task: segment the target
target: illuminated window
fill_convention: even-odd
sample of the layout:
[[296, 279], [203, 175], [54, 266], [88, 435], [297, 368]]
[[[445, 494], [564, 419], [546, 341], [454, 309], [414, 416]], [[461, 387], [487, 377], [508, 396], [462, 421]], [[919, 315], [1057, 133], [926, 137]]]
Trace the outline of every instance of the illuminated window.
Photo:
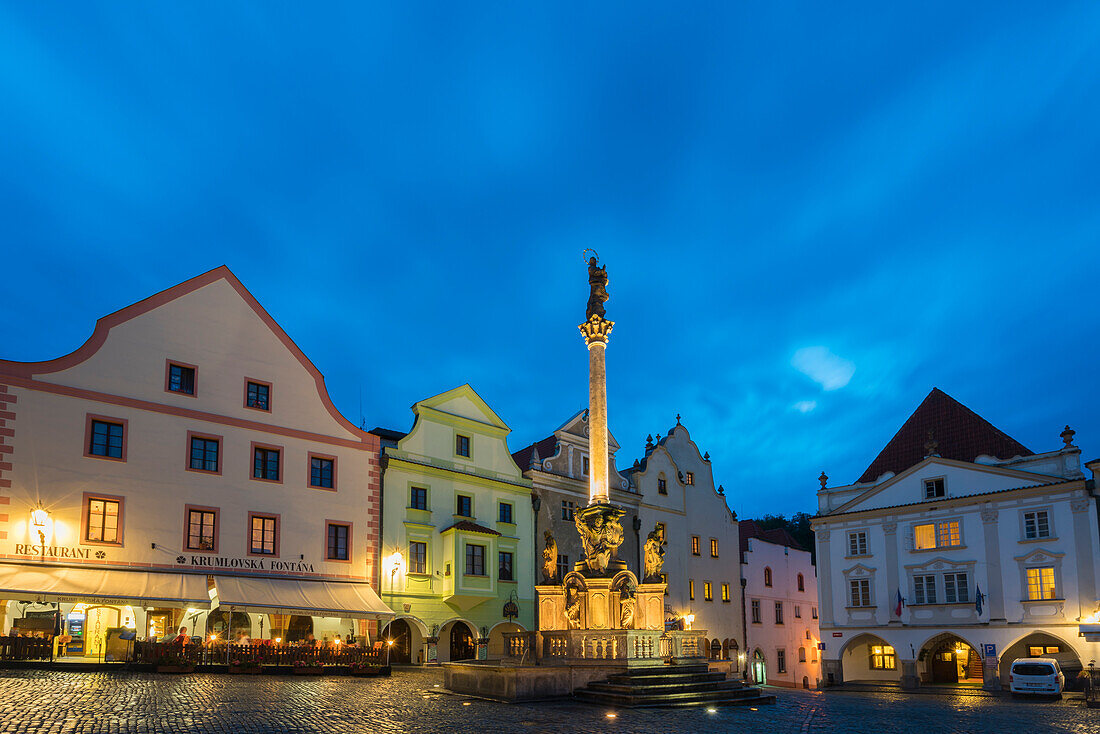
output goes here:
[[712, 583], [708, 581], [704, 581], [704, 601], [713, 601], [712, 588]]
[[692, 536], [691, 541], [691, 549], [692, 555], [696, 556], [700, 555], [700, 538], [697, 536]]
[[768, 567], [764, 567], [764, 585], [767, 587], [772, 587], [773, 583], [772, 570]]
[[427, 546], [426, 542], [412, 541], [409, 544], [409, 555], [408, 568], [410, 573], [421, 574], [426, 574], [426, 550]]
[[887, 670], [895, 670], [897, 666], [896, 661], [896, 654], [893, 646], [883, 645], [879, 646], [875, 645], [870, 646], [870, 666], [872, 669]]
[[914, 549], [922, 550], [945, 547], [952, 547], [961, 545], [960, 521], [954, 520], [935, 523], [931, 523], [914, 526]]
[[695, 600], [695, 593], [694, 580], [689, 578], [689, 600]]
[[694, 476], [693, 472], [686, 472], [685, 477], [685, 484], [690, 485], [694, 485]]
[[867, 537], [866, 532], [852, 532], [848, 534], [849, 552], [848, 556], [860, 556], [867, 555]]
[[724, 582], [721, 586], [721, 595], [722, 601], [727, 603], [731, 601], [730, 596], [729, 584]]
[[1045, 651], [1048, 654], [1056, 654], [1060, 653], [1060, 646], [1046, 646]]
[[100, 543], [119, 543], [119, 520], [121, 512], [121, 503], [118, 501], [93, 497], [88, 500], [87, 509], [87, 520], [85, 538], [88, 541]]
[[187, 550], [213, 550], [215, 547], [216, 511], [194, 510], [188, 511], [188, 527]]
[[251, 553], [263, 555], [275, 555], [277, 542], [277, 517], [254, 515], [251, 519]]
[[712, 558], [719, 558], [718, 545], [718, 540], [713, 537], [710, 541], [710, 554]]
[[1029, 646], [1029, 657], [1042, 657], [1044, 654], [1044, 646]]
[[937, 547], [948, 547], [961, 545], [960, 525], [958, 521], [950, 521], [937, 523]]
[[1050, 567], [1026, 568], [1028, 599], [1033, 600], [1053, 599], [1057, 598], [1055, 584], [1054, 568]]

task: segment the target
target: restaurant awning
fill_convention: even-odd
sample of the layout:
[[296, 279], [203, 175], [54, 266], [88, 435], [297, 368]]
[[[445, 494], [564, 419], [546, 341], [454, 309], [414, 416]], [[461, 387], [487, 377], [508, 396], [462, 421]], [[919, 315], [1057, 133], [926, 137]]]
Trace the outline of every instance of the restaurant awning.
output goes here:
[[215, 576], [216, 602], [220, 608], [243, 612], [374, 619], [388, 619], [395, 615], [380, 599], [369, 584], [287, 579]]
[[0, 564], [0, 599], [11, 599], [24, 601], [124, 605], [132, 604], [161, 607], [209, 609], [211, 604], [205, 575], [31, 565], [27, 564]]

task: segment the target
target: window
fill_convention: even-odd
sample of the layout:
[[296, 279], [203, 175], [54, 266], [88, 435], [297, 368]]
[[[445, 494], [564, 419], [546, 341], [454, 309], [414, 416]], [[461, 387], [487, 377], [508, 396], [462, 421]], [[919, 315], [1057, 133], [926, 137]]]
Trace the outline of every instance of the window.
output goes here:
[[570, 568], [569, 559], [568, 555], [559, 554], [557, 557], [557, 576], [559, 581], [569, 572]]
[[699, 536], [692, 536], [691, 541], [691, 551], [692, 555], [699, 556], [700, 554], [700, 540]]
[[1029, 646], [1029, 657], [1042, 657], [1044, 654], [1044, 646]]
[[662, 495], [668, 495], [667, 484], [666, 479], [659, 477], [657, 481], [658, 489], [658, 493]]
[[188, 509], [188, 526], [186, 547], [188, 550], [209, 551], [216, 550], [216, 511], [210, 510]]
[[694, 485], [694, 476], [693, 472], [686, 472], [685, 477], [685, 484], [690, 485]]
[[327, 550], [326, 559], [331, 560], [346, 561], [350, 560], [350, 526], [346, 524], [336, 523], [327, 523]]
[[761, 612], [759, 600], [751, 600], [751, 619], [754, 624], [761, 624]]
[[712, 587], [712, 583], [708, 581], [704, 581], [704, 601], [713, 601]]
[[246, 382], [246, 392], [245, 407], [266, 411], [270, 411], [270, 392], [271, 388], [270, 384], [250, 380]]
[[693, 579], [689, 579], [689, 600], [695, 600], [695, 588]]
[[960, 522], [956, 520], [914, 526], [914, 549], [923, 550], [944, 547], [961, 546]]
[[117, 500], [93, 497], [87, 500], [85, 540], [94, 543], [116, 544], [120, 543], [120, 530], [121, 502]]
[[468, 436], [460, 435], [456, 435], [456, 440], [455, 453], [459, 456], [470, 458], [470, 439]]
[[123, 422], [116, 423], [91, 418], [89, 434], [88, 455], [125, 460], [125, 446], [124, 441], [125, 431]]
[[867, 539], [866, 532], [852, 532], [848, 534], [849, 552], [848, 556], [860, 556], [867, 555]]
[[777, 673], [786, 673], [786, 667], [785, 650], [779, 649], [777, 652]]
[[914, 604], [936, 604], [935, 576], [931, 575], [918, 575], [914, 577]]
[[335, 485], [335, 459], [330, 457], [310, 455], [310, 487], [333, 489]]
[[410, 492], [410, 509], [427, 510], [427, 489], [422, 487], [411, 487]]
[[800, 605], [794, 605], [793, 610], [794, 608], [794, 617], [799, 619], [802, 617]]
[[262, 555], [276, 555], [277, 535], [277, 518], [273, 516], [252, 515], [251, 520], [251, 553]]
[[513, 553], [503, 551], [499, 553], [499, 566], [498, 579], [504, 581], [513, 581]]
[[498, 522], [511, 524], [513, 521], [513, 504], [501, 502], [498, 506]]
[[783, 606], [782, 602], [775, 602], [775, 622], [777, 625], [781, 625], [784, 623], [783, 618]]
[[1028, 600], [1038, 600], [1058, 598], [1056, 593], [1054, 567], [1027, 568], [1026, 571]]
[[220, 443], [218, 439], [195, 436], [191, 436], [190, 441], [189, 470], [219, 473], [219, 453]]
[[713, 537], [710, 541], [710, 554], [712, 558], [719, 558], [718, 545], [718, 540]]
[[590, 472], [590, 466], [589, 457], [585, 456], [586, 457], [582, 457], [582, 473], [587, 476]]
[[850, 606], [855, 607], [871, 607], [870, 583], [870, 579], [853, 579], [849, 581], [850, 589]]
[[1048, 511], [1031, 511], [1023, 513], [1024, 523], [1024, 538], [1030, 540], [1051, 537], [1049, 517]]
[[1059, 646], [1046, 646], [1045, 651], [1046, 654], [1059, 654], [1061, 651]]
[[797, 576], [797, 590], [801, 592], [805, 590], [804, 583], [804, 579], [803, 574], [799, 573]]
[[764, 567], [764, 585], [767, 587], [772, 587], [773, 583], [772, 570], [768, 567]]
[[259, 447], [254, 447], [254, 453], [253, 478], [279, 482], [280, 476], [281, 451], [278, 449]]
[[196, 369], [192, 366], [168, 362], [168, 369], [166, 391], [175, 392], [193, 396], [195, 393], [195, 385]]
[[896, 654], [894, 648], [888, 645], [870, 645], [870, 668], [881, 670], [895, 670], [897, 666], [896, 661]]
[[805, 663], [807, 659], [806, 655], [806, 651], [805, 647], [799, 647], [798, 658], [799, 662]]
[[818, 612], [817, 607], [812, 606], [811, 609], [811, 613], [812, 619], [818, 619]]
[[562, 520], [569, 521], [574, 520], [575, 503], [571, 501], [562, 500]]
[[944, 577], [945, 603], [964, 603], [969, 602], [968, 579], [966, 573], [946, 573]]
[[722, 602], [727, 603], [731, 601], [730, 596], [729, 584], [724, 582], [721, 586], [721, 596]]
[[423, 574], [427, 573], [426, 558], [426, 552], [427, 546], [426, 542], [414, 541], [409, 542], [409, 560], [408, 567], [409, 573], [419, 574]]
[[945, 485], [943, 477], [935, 479], [929, 479], [924, 481], [924, 497], [928, 499], [945, 497]]
[[466, 559], [466, 564], [465, 571], [466, 575], [482, 576], [486, 575], [484, 566], [485, 546], [471, 544], [467, 544], [465, 553]]
[[470, 496], [460, 494], [456, 496], [456, 514], [465, 517], [472, 517], [472, 497]]

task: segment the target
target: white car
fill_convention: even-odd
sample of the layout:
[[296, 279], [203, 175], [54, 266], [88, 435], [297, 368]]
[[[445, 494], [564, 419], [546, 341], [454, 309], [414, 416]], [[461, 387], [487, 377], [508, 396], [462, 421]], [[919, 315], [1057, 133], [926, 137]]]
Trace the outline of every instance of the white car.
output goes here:
[[1058, 662], [1052, 658], [1021, 658], [1012, 663], [1009, 679], [1011, 694], [1027, 694], [1060, 695], [1064, 688], [1064, 675], [1061, 671]]

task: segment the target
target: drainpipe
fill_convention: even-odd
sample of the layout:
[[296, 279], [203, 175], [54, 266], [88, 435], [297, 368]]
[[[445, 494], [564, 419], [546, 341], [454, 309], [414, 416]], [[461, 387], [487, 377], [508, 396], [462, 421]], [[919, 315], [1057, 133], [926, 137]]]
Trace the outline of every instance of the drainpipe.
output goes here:
[[749, 649], [747, 635], [746, 603], [745, 599], [747, 580], [743, 576], [740, 580], [741, 590], [742, 629], [744, 645], [743, 649], [745, 657], [742, 673], [743, 680], [747, 682], [748, 678], [748, 668], [751, 658], [749, 654]]
[[[378, 534], [376, 546], [375, 565], [378, 591], [381, 598], [381, 569], [383, 541], [385, 527], [384, 522], [384, 479], [388, 463], [388, 459], [379, 437], [379, 487], [378, 510]], [[380, 640], [383, 627], [381, 620], [376, 620], [375, 640]], [[393, 601], [393, 589], [391, 580], [391, 605]], [[387, 648], [387, 661], [389, 652]]]

